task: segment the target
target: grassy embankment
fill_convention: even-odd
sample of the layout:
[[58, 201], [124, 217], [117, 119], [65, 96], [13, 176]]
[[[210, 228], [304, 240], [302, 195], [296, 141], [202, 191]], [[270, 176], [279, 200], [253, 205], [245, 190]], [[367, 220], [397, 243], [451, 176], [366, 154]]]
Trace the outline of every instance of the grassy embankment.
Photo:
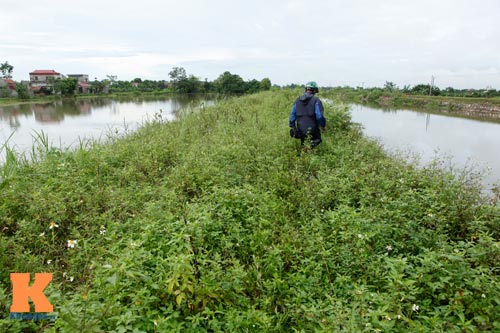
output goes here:
[[473, 118], [496, 119], [500, 118], [500, 97], [494, 97], [489, 98], [469, 97], [430, 96], [420, 95], [405, 94], [399, 91], [393, 92], [386, 91], [379, 89], [377, 90], [344, 88], [337, 88], [326, 93], [329, 97], [350, 103], [368, 104], [380, 107], [399, 108], [408, 108], [423, 111], [446, 113], [459, 116], [468, 116]]
[[[224, 101], [215, 106], [184, 115], [173, 123], [154, 122], [127, 137], [71, 153], [41, 147], [43, 157], [35, 164], [19, 163], [9, 155], [0, 182], [0, 303], [2, 332], [56, 332], [192, 332], [217, 331], [252, 332], [312, 331], [337, 332], [468, 332], [500, 330], [500, 209], [484, 203], [477, 188], [467, 185], [468, 176], [457, 180], [438, 168], [419, 169], [400, 160], [388, 157], [377, 144], [364, 138], [341, 106], [326, 109], [330, 125], [323, 144], [311, 152], [301, 152], [298, 142], [288, 137], [287, 118], [297, 92], [284, 91], [263, 93]], [[23, 322], [9, 319], [10, 289], [9, 272], [47, 272], [54, 272], [54, 280], [46, 290], [58, 316], [56, 322]], [[75, 248], [68, 248], [68, 240], [77, 240]]]

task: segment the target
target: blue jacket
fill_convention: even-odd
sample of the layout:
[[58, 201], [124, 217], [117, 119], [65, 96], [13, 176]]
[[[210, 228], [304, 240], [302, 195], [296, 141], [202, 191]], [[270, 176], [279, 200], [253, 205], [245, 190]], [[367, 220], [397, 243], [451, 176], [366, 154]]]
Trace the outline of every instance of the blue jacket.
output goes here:
[[293, 105], [290, 115], [289, 122], [289, 127], [297, 127], [305, 135], [308, 128], [309, 128], [314, 132], [319, 132], [319, 127], [326, 127], [326, 120], [324, 117], [324, 109], [321, 100], [309, 92], [306, 92], [298, 98]]

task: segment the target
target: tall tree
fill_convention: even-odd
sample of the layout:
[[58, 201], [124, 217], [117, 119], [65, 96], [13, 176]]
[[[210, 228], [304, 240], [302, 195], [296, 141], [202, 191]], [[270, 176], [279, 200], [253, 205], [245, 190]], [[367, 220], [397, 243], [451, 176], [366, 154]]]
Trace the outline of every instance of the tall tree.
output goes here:
[[16, 89], [18, 96], [16, 96], [20, 99], [29, 99], [30, 97], [27, 85], [23, 84], [18, 84], [16, 85]]
[[66, 96], [70, 96], [74, 95], [75, 91], [76, 91], [78, 82], [76, 78], [62, 78], [64, 79], [59, 79], [55, 81], [54, 85], [54, 89], [56, 92], [60, 92], [62, 95]]
[[173, 67], [171, 71], [170, 70], [169, 75], [172, 81], [176, 81], [186, 79], [187, 77], [186, 70], [182, 67]]
[[261, 89], [259, 80], [253, 79], [246, 83], [246, 92], [251, 94], [254, 93], [258, 92]]
[[195, 76], [194, 75], [190, 75], [187, 80], [186, 91], [188, 93], [195, 93], [199, 92], [203, 90], [203, 85], [201, 81]]
[[12, 77], [12, 72], [14, 67], [7, 62], [0, 64], [0, 70], [2, 73], [2, 78], [7, 79], [11, 79]]
[[260, 90], [264, 91], [272, 89], [271, 88], [271, 80], [268, 78], [263, 78], [260, 82]]
[[169, 73], [169, 77], [170, 77], [173, 90], [180, 93], [184, 93], [188, 91], [186, 91], [188, 78], [186, 72], [186, 70], [182, 67], [173, 67], [171, 71]]
[[240, 76], [236, 74], [232, 74], [228, 71], [226, 71], [217, 78], [214, 82], [216, 88], [219, 93], [228, 94], [240, 94], [245, 93], [246, 89], [246, 84]]
[[99, 94], [103, 92], [104, 88], [104, 84], [96, 79], [95, 81], [91, 82], [91, 89], [92, 93], [97, 94]]
[[430, 84], [418, 84], [411, 89], [411, 93], [413, 94], [422, 95], [429, 95], [429, 91], [430, 91], [432, 96], [436, 96], [440, 95], [440, 90], [438, 87], [429, 85]]
[[386, 81], [384, 85], [384, 89], [390, 91], [388, 92], [393, 92], [398, 89], [397, 85], [394, 83], [390, 81]]

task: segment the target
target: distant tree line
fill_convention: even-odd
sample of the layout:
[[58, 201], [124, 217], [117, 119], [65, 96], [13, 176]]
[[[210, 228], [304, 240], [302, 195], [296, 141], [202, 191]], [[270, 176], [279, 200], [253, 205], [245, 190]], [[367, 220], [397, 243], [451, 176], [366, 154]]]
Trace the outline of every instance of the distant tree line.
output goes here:
[[[386, 81], [382, 90], [383, 91], [392, 93], [399, 92], [406, 94], [415, 95], [445, 96], [450, 97], [495, 97], [500, 96], [500, 90], [496, 90], [491, 88], [479, 89], [456, 89], [452, 87], [448, 87], [444, 89], [440, 89], [440, 88], [434, 85], [426, 84], [418, 84], [414, 86], [406, 85], [402, 88], [400, 88], [392, 82]], [[371, 88], [374, 89], [380, 89], [378, 88]]]
[[452, 87], [448, 87], [444, 89], [440, 89], [439, 87], [428, 85], [430, 84], [419, 84], [412, 87], [406, 85], [401, 91], [405, 93], [416, 95], [429, 95], [436, 96], [459, 97], [496, 97], [500, 96], [500, 90], [496, 90], [491, 88], [479, 89], [456, 89]]
[[94, 93], [102, 93], [107, 86], [109, 93], [134, 92], [170, 92], [186, 94], [197, 93], [208, 93], [239, 94], [252, 93], [271, 89], [271, 81], [267, 77], [259, 81], [254, 79], [249, 81], [244, 81], [239, 75], [231, 73], [227, 71], [222, 74], [214, 81], [210, 81], [206, 79], [202, 81], [196, 76], [187, 74], [185, 69], [181, 67], [174, 67], [169, 73], [170, 80], [144, 80], [140, 78], [136, 78], [130, 81], [120, 80], [112, 80], [107, 79], [102, 81], [94, 80], [91, 84], [91, 91]]
[[135, 91], [144, 92], [154, 92], [167, 91], [184, 94], [203, 93], [239, 94], [254, 93], [260, 91], [269, 90], [271, 87], [271, 81], [267, 77], [259, 81], [255, 79], [247, 81], [243, 80], [239, 75], [230, 73], [229, 71], [222, 73], [216, 80], [212, 81], [206, 79], [202, 81], [197, 77], [193, 75], [188, 75], [183, 67], [174, 67], [169, 73], [170, 81], [162, 80], [157, 81], [151, 80], [143, 80], [140, 78], [136, 78], [131, 81], [124, 81], [118, 80], [109, 85], [109, 92], [131, 92]]
[[[351, 87], [347, 86], [339, 87], [323, 87], [319, 89], [328, 96], [332, 96], [337, 97], [343, 100], [361, 103], [368, 103], [400, 105], [404, 104], [409, 105], [413, 104], [418, 105], [420, 100], [429, 102], [433, 100], [425, 98], [425, 97], [433, 96], [438, 96], [450, 98], [493, 98], [498, 99], [500, 96], [500, 90], [490, 89], [456, 89], [449, 87], [444, 89], [428, 84], [418, 84], [414, 86], [407, 86], [400, 88], [391, 82], [386, 82], [384, 87]], [[412, 96], [424, 97], [424, 98], [412, 98]]]
[[187, 76], [185, 69], [181, 67], [174, 67], [169, 73], [171, 87], [173, 91], [180, 93], [216, 92], [223, 94], [237, 94], [254, 93], [259, 91], [268, 90], [271, 88], [271, 79], [265, 78], [260, 81], [255, 79], [248, 81], [244, 81], [239, 75], [230, 73], [229, 70], [223, 73], [215, 80], [211, 82], [206, 79], [203, 81], [192, 75]]
[[[223, 73], [214, 81], [202, 80], [193, 75], [188, 75], [183, 67], [173, 67], [168, 74], [170, 80], [151, 80], [136, 78], [130, 81], [124, 80], [117, 80], [117, 77], [113, 75], [107, 75], [107, 79], [101, 80], [96, 79], [88, 83], [90, 84], [88, 91], [91, 94], [140, 92], [159, 93], [178, 93], [183, 94], [206, 93], [235, 94], [243, 94], [259, 92], [271, 89], [272, 84], [269, 78], [265, 78], [259, 81], [255, 79], [246, 81], [240, 76], [227, 71]], [[50, 81], [48, 86], [42, 88], [41, 92], [45, 95], [58, 94], [65, 96], [70, 96], [76, 94], [78, 89], [78, 83], [76, 79], [72, 78], [62, 78]], [[7, 62], [0, 64], [1, 77], [5, 79], [11, 78], [14, 67]], [[26, 85], [17, 83], [18, 97], [25, 99], [29, 98], [29, 91]]]
[[[239, 75], [226, 71], [213, 81], [207, 79], [201, 80], [193, 75], [188, 75], [184, 67], [173, 67], [168, 74], [170, 80], [144, 80], [140, 78], [136, 78], [130, 81], [118, 80], [116, 76], [108, 74], [105, 80], [95, 80], [90, 82], [89, 94], [138, 92], [165, 93], [171, 92], [184, 94], [203, 93], [240, 94], [253, 93], [271, 89], [272, 84], [269, 78], [258, 80], [254, 79], [246, 81]], [[457, 89], [450, 87], [444, 89], [428, 84], [418, 84], [414, 86], [406, 85], [401, 88], [392, 82], [386, 81], [383, 87], [366, 88], [362, 87], [326, 87], [322, 89], [353, 94], [362, 94], [371, 98], [377, 98], [385, 94], [401, 94], [458, 97], [500, 97], [500, 91], [491, 88], [481, 89]], [[50, 87], [44, 90], [44, 94], [74, 95], [77, 91], [78, 83], [74, 78], [63, 78], [54, 81]], [[12, 79], [13, 66], [6, 62], [0, 64], [1, 79]], [[29, 97], [29, 91], [25, 85], [17, 84], [17, 96], [24, 99]], [[297, 84], [290, 84], [282, 88], [295, 88], [304, 86]], [[0, 96], [7, 94], [4, 86], [0, 90]]]
[[[443, 90], [436, 86], [428, 84], [418, 84], [414, 86], [406, 85], [400, 89], [394, 82], [386, 81], [383, 87], [363, 87], [359, 86], [355, 87], [346, 86], [338, 87], [325, 86], [321, 88], [322, 90], [340, 93], [365, 95], [370, 97], [377, 98], [385, 94], [401, 94], [427, 96], [465, 97], [470, 98], [479, 97], [483, 98], [496, 97], [500, 97], [500, 90], [496, 90], [490, 87], [483, 89], [456, 89], [452, 87], [448, 87]], [[290, 84], [283, 87], [293, 89], [303, 87], [301, 84]]]

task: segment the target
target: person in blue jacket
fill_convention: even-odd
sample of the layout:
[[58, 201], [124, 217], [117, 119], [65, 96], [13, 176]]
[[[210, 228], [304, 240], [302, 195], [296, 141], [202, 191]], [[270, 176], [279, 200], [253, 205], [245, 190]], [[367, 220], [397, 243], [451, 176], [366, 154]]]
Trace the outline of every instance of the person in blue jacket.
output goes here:
[[293, 137], [301, 139], [301, 143], [303, 146], [305, 140], [308, 139], [312, 147], [319, 145], [322, 141], [320, 127], [323, 132], [326, 128], [326, 120], [324, 117], [324, 109], [321, 100], [314, 95], [319, 92], [316, 82], [312, 81], [306, 84], [304, 93], [294, 102], [289, 120], [290, 134]]

